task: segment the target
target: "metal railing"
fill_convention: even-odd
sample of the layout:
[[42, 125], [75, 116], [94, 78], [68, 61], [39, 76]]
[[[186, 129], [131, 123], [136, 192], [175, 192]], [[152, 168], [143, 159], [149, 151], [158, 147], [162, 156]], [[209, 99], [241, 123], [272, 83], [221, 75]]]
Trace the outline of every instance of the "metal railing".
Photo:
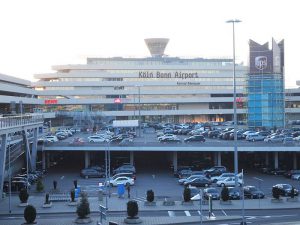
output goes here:
[[25, 114], [21, 116], [14, 116], [4, 117], [0, 117], [0, 129], [1, 129], [24, 126], [33, 124], [42, 123], [43, 123], [44, 119], [43, 115], [41, 114]]

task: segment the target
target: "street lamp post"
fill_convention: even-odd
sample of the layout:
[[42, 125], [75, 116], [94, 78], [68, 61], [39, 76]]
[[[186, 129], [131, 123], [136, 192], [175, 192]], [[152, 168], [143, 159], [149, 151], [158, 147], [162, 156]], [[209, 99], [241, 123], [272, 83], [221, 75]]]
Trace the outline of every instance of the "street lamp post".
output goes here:
[[234, 119], [234, 164], [235, 182], [235, 187], [238, 187], [238, 158], [237, 139], [237, 113], [236, 94], [236, 83], [235, 64], [235, 23], [238, 23], [242, 21], [235, 19], [233, 20], [229, 20], [225, 22], [228, 23], [232, 23], [233, 35], [233, 93], [233, 99]]
[[10, 160], [11, 160], [10, 156], [11, 158], [10, 153], [11, 149], [10, 144], [10, 139], [8, 142], [8, 157], [9, 163], [8, 168], [9, 166], [8, 170], [9, 182], [9, 212], [11, 215], [11, 165]]
[[138, 99], [138, 103], [139, 117], [138, 121], [139, 119], [139, 137], [141, 137], [141, 106], [140, 102], [141, 104], [140, 97], [140, 87], [141, 89], [142, 85], [136, 85], [134, 86], [138, 87], [138, 97], [139, 95]]

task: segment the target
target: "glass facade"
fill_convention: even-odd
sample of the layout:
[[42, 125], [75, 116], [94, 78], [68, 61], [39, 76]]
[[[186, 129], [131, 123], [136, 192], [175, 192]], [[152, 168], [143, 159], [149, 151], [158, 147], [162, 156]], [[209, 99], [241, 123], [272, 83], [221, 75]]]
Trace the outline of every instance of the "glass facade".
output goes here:
[[284, 89], [283, 78], [282, 74], [262, 74], [258, 75], [249, 75], [248, 80], [248, 126], [255, 128], [259, 127], [272, 128], [282, 128], [284, 125]]

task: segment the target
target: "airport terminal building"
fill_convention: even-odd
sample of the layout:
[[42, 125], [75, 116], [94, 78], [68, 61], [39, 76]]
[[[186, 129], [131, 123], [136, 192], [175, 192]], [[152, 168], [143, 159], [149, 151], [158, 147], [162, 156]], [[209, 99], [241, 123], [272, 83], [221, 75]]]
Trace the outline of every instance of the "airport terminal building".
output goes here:
[[[145, 41], [152, 57], [142, 58], [88, 58], [85, 65], [69, 65], [53, 66], [55, 73], [38, 74], [34, 76], [39, 81], [32, 83], [40, 98], [45, 104], [42, 110], [69, 113], [72, 117], [80, 112], [89, 112], [93, 115], [118, 119], [132, 119], [141, 116], [141, 121], [151, 121], [181, 123], [215, 121], [220, 122], [233, 120], [232, 59], [205, 59], [201, 58], [189, 59], [174, 57], [164, 57], [164, 51], [169, 39], [146, 39]], [[247, 67], [243, 65], [236, 65], [236, 76], [238, 108], [237, 112], [239, 121], [246, 121], [247, 102], [245, 85], [246, 81]]]

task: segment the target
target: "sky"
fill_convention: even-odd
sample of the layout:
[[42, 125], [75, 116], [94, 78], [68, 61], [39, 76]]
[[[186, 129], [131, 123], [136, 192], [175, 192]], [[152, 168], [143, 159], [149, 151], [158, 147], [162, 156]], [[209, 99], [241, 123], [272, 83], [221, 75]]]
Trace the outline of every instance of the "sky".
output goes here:
[[235, 29], [236, 43], [236, 60], [248, 65], [248, 40], [252, 39], [261, 44], [267, 42], [271, 43], [273, 37], [277, 42], [285, 38], [285, 65], [286, 87], [296, 87], [295, 81], [300, 78], [298, 66], [298, 57], [300, 50], [300, 31], [299, 27], [300, 15], [299, 11], [300, 1], [272, 0], [25, 0], [0, 0], [0, 73], [34, 81], [33, 74], [55, 72], [51, 70], [52, 65], [73, 64], [86, 64], [86, 57], [141, 57], [150, 56], [143, 39], [157, 37], [170, 38], [169, 43], [165, 51], [166, 55], [190, 58], [198, 57], [211, 58], [232, 58], [232, 25], [224, 22], [230, 19], [241, 19], [242, 23], [237, 24]]

